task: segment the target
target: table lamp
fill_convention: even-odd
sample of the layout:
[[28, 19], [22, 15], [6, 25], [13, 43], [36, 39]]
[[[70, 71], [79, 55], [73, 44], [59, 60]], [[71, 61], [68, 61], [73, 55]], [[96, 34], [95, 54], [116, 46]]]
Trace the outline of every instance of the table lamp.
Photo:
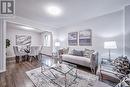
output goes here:
[[58, 42], [55, 42], [55, 46], [58, 47], [60, 46], [60, 42], [56, 41]]
[[109, 60], [111, 60], [111, 50], [113, 49], [117, 49], [116, 41], [107, 41], [105, 42], [104, 43], [104, 49], [108, 49], [109, 51]]

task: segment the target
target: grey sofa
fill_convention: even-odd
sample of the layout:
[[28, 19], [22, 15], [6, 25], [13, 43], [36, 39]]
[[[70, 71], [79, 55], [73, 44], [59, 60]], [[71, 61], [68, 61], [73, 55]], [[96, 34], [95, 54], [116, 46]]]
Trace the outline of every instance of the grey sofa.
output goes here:
[[96, 71], [95, 72], [97, 65], [98, 67], [98, 52], [94, 52], [90, 57], [91, 58], [87, 58], [83, 56], [76, 56], [68, 54], [62, 54], [61, 56], [63, 61], [65, 61], [76, 64], [80, 65], [91, 68], [91, 71], [95, 73]]

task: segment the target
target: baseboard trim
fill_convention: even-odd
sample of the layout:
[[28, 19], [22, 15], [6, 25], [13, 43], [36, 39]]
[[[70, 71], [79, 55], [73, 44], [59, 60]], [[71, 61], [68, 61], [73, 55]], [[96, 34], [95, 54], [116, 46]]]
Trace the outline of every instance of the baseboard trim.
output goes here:
[[15, 57], [9, 57], [11, 58], [6, 58], [7, 61], [14, 61], [15, 59]]
[[2, 70], [0, 70], [0, 73], [6, 72], [6, 70], [4, 69]]
[[6, 58], [14, 58], [16, 56], [6, 56]]

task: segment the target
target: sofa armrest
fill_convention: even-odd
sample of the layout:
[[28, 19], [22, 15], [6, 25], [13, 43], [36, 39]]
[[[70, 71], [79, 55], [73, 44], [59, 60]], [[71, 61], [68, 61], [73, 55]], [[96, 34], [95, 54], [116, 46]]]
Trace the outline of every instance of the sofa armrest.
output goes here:
[[94, 68], [98, 66], [98, 52], [94, 52], [91, 56], [90, 62], [91, 60], [90, 64], [91, 68]]

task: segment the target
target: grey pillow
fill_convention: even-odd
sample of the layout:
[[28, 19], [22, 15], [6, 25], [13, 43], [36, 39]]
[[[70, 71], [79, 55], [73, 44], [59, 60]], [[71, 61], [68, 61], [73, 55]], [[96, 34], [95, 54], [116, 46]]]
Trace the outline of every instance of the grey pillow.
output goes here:
[[83, 55], [84, 56], [87, 58], [91, 58], [90, 57], [94, 52], [94, 50], [85, 49]]
[[73, 50], [73, 55], [78, 56], [83, 56], [83, 51]]

